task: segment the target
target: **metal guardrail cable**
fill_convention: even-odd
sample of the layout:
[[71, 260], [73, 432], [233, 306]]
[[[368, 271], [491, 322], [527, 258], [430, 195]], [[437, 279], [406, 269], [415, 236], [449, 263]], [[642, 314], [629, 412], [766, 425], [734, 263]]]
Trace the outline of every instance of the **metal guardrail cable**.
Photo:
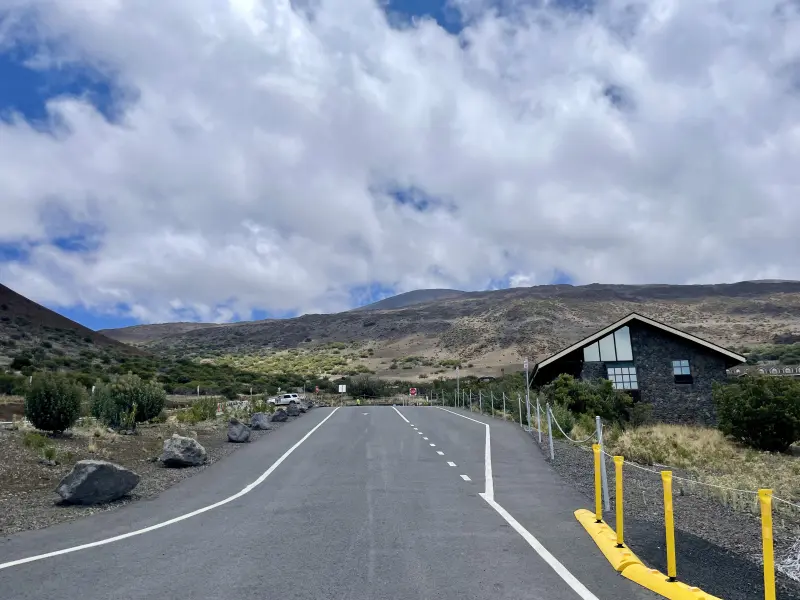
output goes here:
[[566, 439], [574, 443], [579, 444], [584, 444], [590, 440], [596, 438], [596, 433], [594, 432], [588, 437], [583, 440], [575, 440], [569, 437], [564, 431], [558, 422], [555, 416], [551, 410], [551, 417], [553, 421], [556, 425], [559, 430]]
[[[683, 481], [694, 484], [708, 487], [758, 496], [758, 491], [740, 489], [716, 484], [712, 484], [693, 479], [673, 475], [672, 479]], [[660, 476], [661, 472], [641, 466], [631, 461], [626, 460], [623, 467], [632, 467], [655, 475]], [[603, 452], [604, 455], [610, 458], [614, 456], [604, 451]]]

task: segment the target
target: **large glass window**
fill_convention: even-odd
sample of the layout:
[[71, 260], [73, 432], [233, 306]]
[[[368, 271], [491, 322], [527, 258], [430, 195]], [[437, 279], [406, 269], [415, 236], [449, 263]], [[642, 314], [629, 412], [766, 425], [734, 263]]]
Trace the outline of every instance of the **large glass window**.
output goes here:
[[625, 326], [584, 348], [584, 361], [589, 362], [603, 362], [632, 361], [633, 357], [629, 327]]
[[629, 389], [634, 390], [638, 389], [638, 380], [635, 366], [628, 364], [618, 363], [613, 365], [608, 365], [607, 369], [608, 377], [615, 389]]

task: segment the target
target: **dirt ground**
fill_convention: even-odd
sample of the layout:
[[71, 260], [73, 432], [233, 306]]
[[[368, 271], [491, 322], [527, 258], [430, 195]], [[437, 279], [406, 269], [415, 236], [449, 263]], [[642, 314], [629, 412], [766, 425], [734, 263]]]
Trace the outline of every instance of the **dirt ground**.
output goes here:
[[[130, 502], [153, 496], [183, 479], [190, 477], [244, 445], [227, 442], [227, 423], [222, 417], [216, 421], [187, 425], [174, 422], [139, 426], [137, 435], [120, 435], [98, 425], [76, 427], [72, 431], [56, 437], [46, 436], [45, 441], [32, 429], [13, 430], [10, 426], [0, 426], [0, 535], [6, 535], [25, 530], [38, 529], [98, 512], [116, 509]], [[75, 462], [84, 459], [107, 460], [131, 469], [140, 475], [141, 480], [130, 496], [109, 504], [89, 507], [61, 505], [55, 490], [61, 479], [69, 473]], [[209, 459], [207, 465], [179, 469], [163, 467], [156, 459], [160, 455], [164, 440], [174, 433], [195, 437], [206, 449]], [[47, 465], [43, 458], [43, 449], [36, 444], [55, 447], [57, 465]], [[256, 440], [270, 432], [253, 430], [251, 440]], [[285, 424], [273, 422], [273, 430]]]

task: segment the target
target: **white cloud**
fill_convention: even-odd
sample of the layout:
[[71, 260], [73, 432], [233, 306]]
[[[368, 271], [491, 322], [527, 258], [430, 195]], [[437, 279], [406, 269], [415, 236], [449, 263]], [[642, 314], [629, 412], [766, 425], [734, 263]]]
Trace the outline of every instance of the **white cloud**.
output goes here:
[[[0, 280], [40, 301], [106, 310], [125, 303], [139, 320], [164, 320], [187, 314], [216, 321], [249, 314], [250, 309], [328, 311], [349, 307], [351, 287], [377, 282], [403, 291], [418, 287], [481, 288], [510, 272], [513, 286], [543, 283], [557, 269], [582, 282], [701, 282], [770, 277], [800, 279], [800, 203], [800, 16], [794, 2], [602, 0], [591, 17], [547, 7], [536, 11], [519, 2], [499, 16], [483, 1], [461, 0], [471, 19], [461, 42], [429, 21], [401, 30], [390, 29], [381, 10], [371, 0], [320, 0], [295, 13], [287, 0], [175, 0], [171, 2], [0, 0], [0, 47], [35, 40], [45, 44], [36, 64], [80, 63], [113, 75], [124, 92], [121, 117], [109, 124], [86, 100], [54, 97], [48, 107], [59, 124], [54, 135], [17, 119], [0, 124], [0, 242], [37, 241], [28, 263], [0, 263]], [[53, 215], [102, 231], [97, 249], [80, 255], [47, 243]], [[380, 191], [391, 185], [415, 187], [446, 202], [423, 214], [397, 204]], [[619, 109], [603, 93], [613, 88]]]

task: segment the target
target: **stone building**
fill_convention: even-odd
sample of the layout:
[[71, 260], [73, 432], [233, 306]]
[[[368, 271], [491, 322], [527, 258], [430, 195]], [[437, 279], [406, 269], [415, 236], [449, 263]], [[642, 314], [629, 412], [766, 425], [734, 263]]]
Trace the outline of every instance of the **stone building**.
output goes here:
[[712, 397], [712, 383], [727, 381], [727, 370], [746, 361], [745, 357], [707, 341], [636, 313], [632, 313], [613, 324], [539, 362], [533, 367], [532, 384], [537, 386], [546, 385], [563, 372], [584, 380], [603, 378], [611, 380], [615, 388], [627, 391], [633, 396], [634, 402], [645, 402], [652, 405], [654, 419], [665, 422], [714, 424], [716, 417]]

